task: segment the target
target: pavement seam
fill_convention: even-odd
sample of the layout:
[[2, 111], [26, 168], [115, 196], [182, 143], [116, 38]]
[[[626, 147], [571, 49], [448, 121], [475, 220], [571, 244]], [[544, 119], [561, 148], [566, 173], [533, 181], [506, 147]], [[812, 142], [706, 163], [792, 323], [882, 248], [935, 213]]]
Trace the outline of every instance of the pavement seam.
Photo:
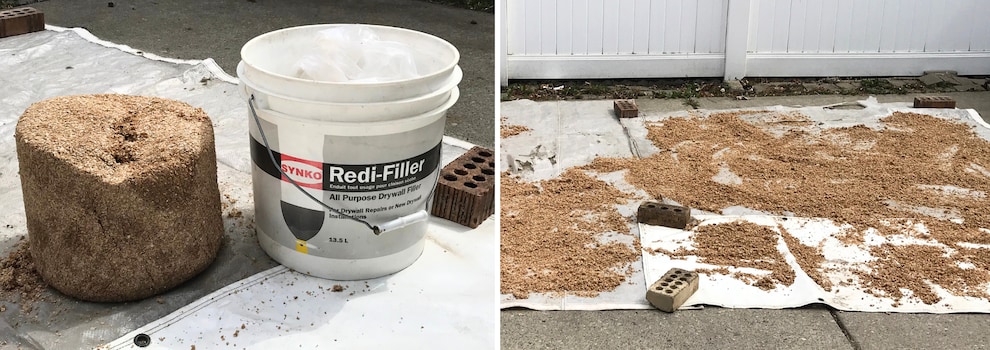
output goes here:
[[620, 117], [618, 121], [622, 129], [627, 141], [629, 149], [631, 153], [635, 158], [640, 159], [642, 158], [636, 145], [634, 140], [625, 124], [622, 121]]
[[862, 350], [862, 347], [852, 334], [849, 331], [839, 316], [837, 310], [829, 308], [829, 312], [835, 322], [842, 332], [845, 337], [853, 348], [855, 350]]

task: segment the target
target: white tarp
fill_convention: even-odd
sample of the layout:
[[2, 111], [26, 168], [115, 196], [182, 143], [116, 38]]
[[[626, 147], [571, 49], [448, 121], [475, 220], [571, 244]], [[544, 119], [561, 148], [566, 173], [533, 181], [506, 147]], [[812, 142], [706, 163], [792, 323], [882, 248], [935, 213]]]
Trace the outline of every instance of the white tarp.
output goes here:
[[[133, 336], [142, 332], [151, 336], [151, 347], [209, 349], [236, 343], [238, 348], [271, 348], [273, 344], [295, 348], [337, 347], [360, 348], [376, 345], [428, 345], [441, 348], [494, 348], [497, 343], [497, 238], [492, 217], [474, 230], [432, 217], [424, 254], [413, 266], [393, 275], [365, 281], [331, 281], [298, 274], [277, 265], [260, 250], [253, 228], [253, 199], [251, 195], [247, 107], [234, 78], [223, 72], [210, 58], [202, 61], [166, 59], [97, 39], [84, 30], [49, 27], [47, 31], [0, 39], [0, 112], [0, 238], [0, 254], [5, 255], [16, 242], [27, 233], [13, 135], [17, 119], [30, 104], [51, 97], [76, 94], [117, 93], [173, 98], [204, 109], [213, 120], [218, 160], [218, 180], [223, 198], [226, 240], [215, 262], [201, 275], [160, 296], [135, 302], [106, 304], [82, 302], [48, 292], [31, 313], [23, 313], [19, 304], [0, 302], [7, 310], [0, 313], [0, 341], [23, 348], [54, 348], [77, 349], [102, 345], [117, 348], [131, 348]], [[441, 164], [453, 160], [473, 145], [445, 137]], [[340, 293], [330, 291], [336, 284], [344, 288]]]
[[[520, 100], [501, 103], [501, 114], [505, 124], [525, 126], [532, 130], [501, 140], [502, 171], [509, 169], [524, 181], [538, 181], [556, 177], [569, 167], [584, 165], [599, 157], [646, 157], [658, 150], [647, 138], [647, 124], [668, 118], [688, 116], [688, 112], [660, 113], [641, 110], [640, 117], [619, 120], [613, 116], [612, 101], [570, 101], [538, 102]], [[702, 304], [746, 308], [789, 308], [815, 303], [824, 303], [843, 310], [856, 311], [913, 312], [947, 313], [954, 312], [990, 312], [990, 301], [968, 297], [955, 297], [941, 290], [942, 301], [934, 305], [907, 302], [893, 308], [889, 299], [882, 301], [854, 285], [835, 289], [831, 292], [822, 291], [800, 268], [784, 247], [779, 247], [798, 276], [793, 286], [765, 291], [728, 276], [702, 274], [699, 291], [686, 302], [686, 306]], [[693, 256], [683, 260], [649, 252], [656, 247], [670, 250], [691, 245], [690, 232], [641, 224], [630, 227], [631, 234], [639, 236], [643, 247], [642, 259], [633, 264], [634, 272], [626, 284], [593, 298], [555, 293], [535, 293], [524, 299], [516, 299], [511, 295], [501, 294], [501, 307], [521, 307], [542, 310], [652, 309], [645, 299], [646, 289], [669, 269], [675, 267], [690, 269], [719, 267], [698, 264]], [[865, 250], [844, 248], [832, 235], [837, 229], [829, 220], [791, 217], [786, 220], [760, 212], [737, 207], [722, 211], [725, 215], [693, 210], [692, 217], [702, 220], [701, 225], [740, 220], [776, 227], [778, 222], [805, 244], [814, 245], [824, 241], [823, 254], [831, 264], [863, 264], [871, 258]], [[897, 111], [919, 112], [972, 125], [981, 137], [990, 140], [990, 127], [974, 110], [952, 109], [911, 109], [907, 103], [880, 103], [872, 98], [859, 102], [863, 109], [771, 106], [747, 109], [802, 113], [826, 129], [860, 124], [875, 125], [879, 119]], [[640, 201], [651, 199], [646, 193], [625, 182], [620, 173], [595, 175], [634, 196], [634, 200], [616, 207], [623, 216], [633, 217]], [[828, 276], [831, 280], [844, 281], [852, 277], [849, 269], [844, 272], [831, 271]], [[695, 110], [694, 116], [718, 111]], [[883, 241], [878, 238], [871, 242], [878, 245]], [[742, 271], [759, 274], [764, 271]]]
[[[154, 341], [146, 349], [186, 349], [192, 347], [210, 349], [225, 347], [260, 349], [285, 348], [315, 348], [322, 344], [335, 348], [396, 348], [429, 344], [430, 348], [469, 349], [493, 348], [497, 343], [494, 301], [496, 285], [491, 271], [495, 248], [489, 243], [495, 222], [489, 219], [476, 229], [469, 231], [445, 220], [433, 220], [428, 237], [429, 241], [421, 258], [409, 268], [393, 275], [363, 281], [334, 281], [310, 277], [279, 266], [237, 282], [200, 299], [159, 320], [131, 332], [105, 347], [109, 349], [138, 349], [133, 340], [140, 334], [147, 334]], [[340, 286], [342, 290], [335, 292], [333, 286]]]

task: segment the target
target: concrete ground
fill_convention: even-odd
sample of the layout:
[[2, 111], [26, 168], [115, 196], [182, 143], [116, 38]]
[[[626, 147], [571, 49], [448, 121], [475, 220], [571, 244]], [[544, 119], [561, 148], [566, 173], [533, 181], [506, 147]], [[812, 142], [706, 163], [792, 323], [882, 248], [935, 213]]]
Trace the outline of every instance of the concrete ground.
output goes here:
[[253, 37], [278, 29], [300, 25], [326, 23], [359, 23], [395, 26], [426, 32], [445, 39], [458, 48], [461, 56], [459, 64], [465, 74], [459, 86], [461, 95], [459, 100], [448, 112], [446, 134], [487, 147], [494, 147], [494, 14], [411, 0], [360, 0], [340, 1], [297, 0], [274, 1], [266, 0], [216, 0], [194, 1], [144, 0], [50, 0], [29, 5], [44, 12], [46, 23], [66, 27], [84, 27], [99, 38], [163, 56], [184, 59], [214, 58], [226, 72], [235, 75], [242, 45]]
[[[687, 310], [669, 314], [656, 310], [586, 311], [536, 311], [521, 309], [508, 309], [501, 312], [501, 345], [505, 349], [797, 349], [990, 349], [990, 314], [910, 314], [842, 312], [818, 304], [802, 308], [781, 310], [706, 308], [702, 310]], [[731, 98], [698, 98], [700, 109], [719, 109], [774, 105], [795, 106], [814, 106], [861, 100], [867, 96], [819, 96], [802, 96], [757, 97], [742, 101]], [[937, 94], [953, 97], [957, 102], [957, 107], [976, 109], [986, 121], [990, 115], [990, 92], [957, 92]], [[641, 99], [636, 101], [640, 110], [673, 111], [686, 109], [680, 99]], [[914, 95], [877, 95], [879, 102], [912, 102]]]

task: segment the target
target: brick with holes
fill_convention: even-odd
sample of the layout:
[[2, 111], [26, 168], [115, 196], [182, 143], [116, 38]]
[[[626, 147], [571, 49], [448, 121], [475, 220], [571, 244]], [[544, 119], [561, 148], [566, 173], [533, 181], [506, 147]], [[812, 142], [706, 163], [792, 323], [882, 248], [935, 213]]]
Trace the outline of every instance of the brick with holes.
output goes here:
[[637, 218], [638, 222], [650, 225], [658, 226], [662, 226], [680, 229], [684, 229], [690, 221], [690, 208], [658, 202], [648, 201], [641, 204], [637, 213]]
[[950, 97], [944, 96], [923, 96], [919, 97], [915, 97], [913, 107], [916, 108], [945, 108], [950, 109], [956, 107], [956, 101]]
[[646, 293], [646, 297], [650, 304], [659, 309], [666, 312], [674, 312], [688, 300], [699, 288], [699, 278], [696, 272], [676, 268], [672, 268], [659, 279], [650, 286]]
[[0, 38], [8, 37], [18, 35], [34, 32], [41, 31], [45, 29], [44, 13], [31, 7], [21, 7], [19, 8], [10, 9], [0, 11]]
[[636, 105], [635, 100], [614, 100], [614, 108], [616, 115], [620, 118], [633, 118], [638, 116], [638, 109]]
[[494, 205], [495, 167], [493, 154], [491, 150], [480, 147], [474, 147], [446, 166], [441, 170], [432, 205], [431, 215], [453, 221], [468, 227], [475, 228], [494, 213]]

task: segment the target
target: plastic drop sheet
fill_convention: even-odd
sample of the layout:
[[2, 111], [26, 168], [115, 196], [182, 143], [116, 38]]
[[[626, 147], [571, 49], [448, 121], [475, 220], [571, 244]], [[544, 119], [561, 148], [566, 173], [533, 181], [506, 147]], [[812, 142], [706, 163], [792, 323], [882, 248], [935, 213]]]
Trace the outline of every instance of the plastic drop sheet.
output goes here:
[[[491, 348], [497, 345], [496, 281], [497, 241], [492, 217], [474, 230], [432, 217], [424, 253], [414, 265], [396, 274], [365, 281], [333, 281], [297, 274], [275, 263], [261, 250], [254, 232], [248, 141], [247, 107], [234, 78], [224, 72], [211, 60], [179, 60], [164, 58], [100, 40], [84, 30], [50, 27], [45, 31], [0, 39], [0, 102], [0, 222], [0, 255], [5, 256], [27, 234], [13, 133], [18, 118], [30, 104], [59, 95], [113, 93], [155, 96], [180, 100], [205, 110], [213, 121], [218, 161], [218, 174], [226, 238], [214, 264], [198, 276], [158, 297], [125, 303], [91, 303], [74, 300], [49, 289], [26, 313], [19, 300], [0, 301], [0, 346], [29, 349], [134, 348], [133, 337], [141, 332], [150, 336], [150, 348], [205, 349], [233, 346], [240, 348], [315, 348], [322, 347], [363, 348], [374, 345], [430, 344], [437, 347], [468, 348]], [[474, 145], [445, 136], [442, 154], [444, 165]]]
[[[501, 140], [502, 171], [510, 170], [522, 180], [532, 182], [558, 177], [567, 168], [587, 164], [598, 157], [647, 157], [659, 150], [647, 139], [647, 124], [669, 118], [689, 116], [688, 112], [657, 113], [641, 110], [638, 118], [616, 119], [612, 110], [612, 101], [570, 101], [538, 102], [520, 100], [501, 103], [502, 125], [523, 125], [531, 130]], [[814, 303], [822, 303], [847, 311], [950, 313], [963, 312], [990, 312], [990, 301], [978, 298], [953, 296], [943, 289], [938, 292], [943, 299], [932, 306], [919, 302], [905, 302], [893, 307], [892, 300], [875, 297], [851, 282], [827, 292], [818, 286], [800, 267], [782, 240], [779, 249], [797, 275], [794, 285], [765, 291], [728, 276], [701, 274], [699, 289], [681, 308], [689, 308], [710, 305], [739, 308], [792, 308]], [[656, 248], [672, 250], [691, 247], [691, 232], [682, 230], [632, 223], [629, 232], [639, 237], [643, 250], [641, 259], [633, 264], [634, 271], [626, 284], [593, 298], [578, 297], [567, 293], [534, 293], [524, 300], [502, 293], [500, 307], [521, 307], [540, 310], [652, 309], [645, 297], [646, 289], [671, 268], [695, 269], [720, 267], [697, 263], [697, 256], [674, 260], [663, 254], [649, 253]], [[823, 255], [830, 266], [853, 266], [828, 273], [829, 280], [845, 282], [854, 277], [852, 271], [874, 259], [865, 248], [847, 248], [832, 235], [840, 229], [827, 219], [791, 217], [785, 218], [741, 207], [723, 209], [721, 214], [693, 210], [691, 215], [703, 225], [742, 220], [776, 229], [778, 223], [806, 245], [821, 245]], [[858, 125], [877, 126], [880, 118], [897, 111], [917, 112], [971, 125], [980, 137], [990, 140], [990, 127], [974, 110], [954, 109], [912, 109], [908, 103], [880, 103], [872, 98], [858, 102], [862, 109], [772, 106], [748, 109], [802, 113], [824, 129]], [[622, 173], [592, 174], [622, 191], [632, 194], [634, 199], [615, 206], [624, 217], [634, 218], [640, 202], [652, 199], [643, 191], [625, 182]], [[695, 110], [692, 115], [704, 115], [721, 111]], [[872, 237], [871, 245], [883, 242], [881, 237]], [[764, 274], [769, 272], [753, 270], [740, 272]], [[603, 232], [600, 237], [616, 237]]]

